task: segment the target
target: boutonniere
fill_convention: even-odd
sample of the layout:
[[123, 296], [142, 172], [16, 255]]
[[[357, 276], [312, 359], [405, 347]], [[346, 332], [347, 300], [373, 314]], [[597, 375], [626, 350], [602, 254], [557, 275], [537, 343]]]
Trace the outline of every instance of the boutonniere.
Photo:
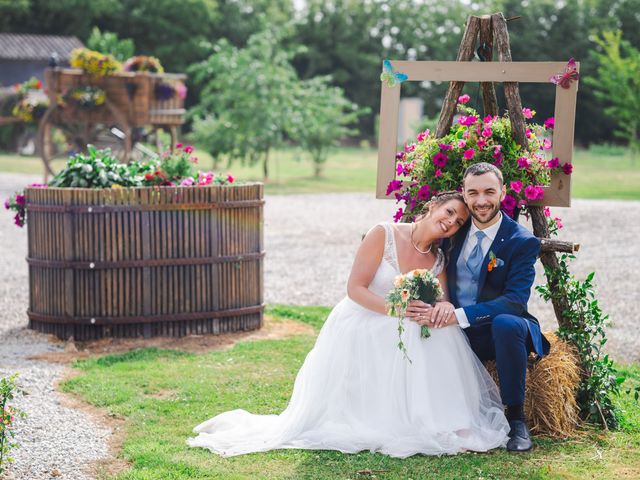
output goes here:
[[493, 269], [498, 268], [504, 265], [504, 261], [502, 259], [495, 257], [497, 256], [491, 250], [489, 253], [489, 260], [490, 260], [487, 266], [488, 273], [489, 271], [490, 273]]

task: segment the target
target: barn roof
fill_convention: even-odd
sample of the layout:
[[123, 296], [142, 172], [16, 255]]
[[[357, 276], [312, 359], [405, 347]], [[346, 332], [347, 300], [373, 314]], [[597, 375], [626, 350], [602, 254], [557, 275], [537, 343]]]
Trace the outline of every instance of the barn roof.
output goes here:
[[57, 53], [60, 59], [68, 61], [72, 50], [76, 48], [80, 48], [84, 46], [82, 42], [75, 36], [63, 36], [7, 33], [0, 33], [0, 59], [9, 60], [48, 60], [53, 52]]

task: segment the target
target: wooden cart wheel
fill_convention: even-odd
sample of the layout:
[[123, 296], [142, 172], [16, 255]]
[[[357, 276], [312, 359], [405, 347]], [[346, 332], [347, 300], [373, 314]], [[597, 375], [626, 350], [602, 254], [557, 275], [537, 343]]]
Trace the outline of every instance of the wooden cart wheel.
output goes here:
[[131, 151], [131, 130], [124, 116], [116, 107], [107, 100], [102, 108], [108, 108], [112, 121], [108, 123], [104, 122], [93, 122], [90, 115], [74, 115], [73, 111], [56, 104], [51, 106], [45, 113], [39, 123], [38, 142], [39, 151], [45, 168], [44, 176], [46, 182], [49, 175], [55, 175], [53, 161], [64, 159], [73, 154], [86, 151], [87, 145], [91, 144], [99, 148], [110, 148], [112, 152], [120, 161], [125, 162], [129, 159]]

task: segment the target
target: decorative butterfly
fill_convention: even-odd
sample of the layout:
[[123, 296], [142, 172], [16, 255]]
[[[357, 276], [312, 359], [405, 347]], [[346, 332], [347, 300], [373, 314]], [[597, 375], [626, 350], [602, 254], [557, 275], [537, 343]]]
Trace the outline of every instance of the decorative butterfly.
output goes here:
[[393, 87], [407, 80], [408, 80], [408, 75], [400, 72], [394, 72], [391, 62], [386, 59], [383, 62], [383, 71], [380, 76], [380, 80], [388, 87]]
[[577, 71], [576, 62], [574, 58], [570, 58], [563, 72], [550, 77], [549, 81], [555, 84], [560, 86], [565, 89], [568, 89], [573, 81], [579, 80], [579, 74]]

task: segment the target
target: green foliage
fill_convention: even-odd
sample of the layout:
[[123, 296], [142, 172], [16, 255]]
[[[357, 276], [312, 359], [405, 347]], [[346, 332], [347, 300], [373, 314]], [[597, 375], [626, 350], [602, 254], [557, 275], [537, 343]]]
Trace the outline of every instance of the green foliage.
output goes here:
[[327, 307], [317, 306], [306, 306], [302, 307], [298, 306], [280, 305], [269, 305], [266, 309], [265, 314], [282, 319], [289, 319], [298, 321], [310, 325], [317, 331], [319, 331], [327, 317], [331, 309]]
[[122, 164], [112, 154], [110, 149], [97, 150], [93, 145], [89, 145], [86, 153], [78, 153], [70, 157], [65, 168], [56, 174], [48, 185], [52, 187], [105, 188], [109, 188], [115, 186], [128, 187], [141, 186], [144, 179], [144, 175], [152, 169], [152, 164], [142, 164], [135, 162], [128, 164]]
[[10, 401], [14, 399], [16, 394], [21, 392], [16, 384], [17, 374], [7, 377], [0, 378], [0, 474], [4, 473], [7, 463], [14, 461], [9, 455], [10, 450], [19, 447], [18, 443], [14, 441], [14, 431], [16, 418], [25, 418], [26, 414], [18, 409], [10, 405]]
[[[536, 289], [545, 301], [567, 299], [570, 307], [561, 313], [568, 322], [568, 326], [561, 327], [558, 331], [558, 336], [570, 342], [576, 347], [581, 360], [582, 374], [576, 398], [582, 417], [588, 421], [601, 424], [606, 427], [616, 428], [618, 424], [618, 416], [614, 406], [613, 396], [620, 394], [619, 384], [624, 380], [618, 379], [613, 362], [602, 350], [607, 341], [605, 329], [608, 317], [604, 315], [595, 296], [593, 281], [596, 272], [591, 273], [582, 281], [571, 275], [568, 265], [570, 260], [574, 259], [574, 255], [562, 254], [559, 259], [559, 267], [556, 271], [545, 267], [545, 272], [549, 281], [548, 285], [537, 286]], [[558, 286], [552, 289], [549, 283]]]
[[586, 82], [593, 87], [596, 97], [606, 105], [604, 112], [616, 122], [617, 126], [615, 133], [618, 137], [627, 142], [636, 156], [640, 153], [640, 118], [637, 114], [640, 110], [640, 50], [622, 38], [622, 31], [604, 31], [601, 37], [596, 37], [595, 41], [602, 51], [593, 53], [598, 65], [596, 77], [587, 78]]
[[129, 38], [125, 39], [120, 39], [116, 33], [106, 31], [102, 32], [98, 27], [93, 27], [91, 34], [87, 41], [87, 47], [92, 50], [98, 51], [104, 54], [111, 54], [114, 58], [120, 62], [123, 62], [134, 55], [135, 51], [135, 48], [133, 40]]

